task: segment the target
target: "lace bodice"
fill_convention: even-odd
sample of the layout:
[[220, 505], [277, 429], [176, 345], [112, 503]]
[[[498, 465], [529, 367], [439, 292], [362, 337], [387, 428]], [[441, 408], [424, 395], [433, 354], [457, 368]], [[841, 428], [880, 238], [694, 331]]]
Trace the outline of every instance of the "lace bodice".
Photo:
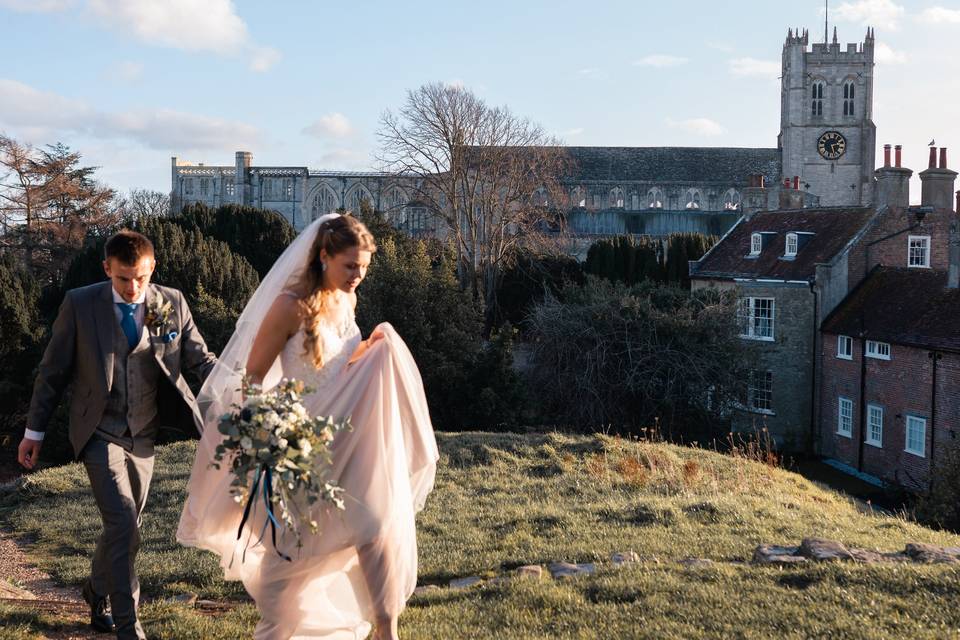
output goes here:
[[324, 366], [318, 370], [304, 352], [305, 333], [302, 327], [297, 333], [290, 337], [281, 352], [280, 357], [284, 377], [299, 379], [319, 393], [342, 372], [350, 357], [355, 351], [361, 339], [361, 334], [351, 306], [347, 300], [342, 300], [340, 307], [342, 311], [336, 319], [322, 318], [318, 328], [322, 341]]

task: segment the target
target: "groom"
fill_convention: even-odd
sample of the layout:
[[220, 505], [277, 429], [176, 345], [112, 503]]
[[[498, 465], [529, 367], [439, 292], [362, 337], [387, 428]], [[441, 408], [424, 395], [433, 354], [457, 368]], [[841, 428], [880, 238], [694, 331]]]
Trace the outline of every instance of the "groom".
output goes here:
[[[146, 637], [137, 618], [139, 584], [133, 563], [140, 544], [139, 525], [154, 465], [154, 441], [160, 426], [180, 421], [199, 431], [202, 424], [195, 399], [183, 376], [189, 374], [201, 382], [215, 365], [215, 357], [207, 349], [181, 292], [149, 283], [155, 267], [154, 248], [148, 237], [125, 229], [107, 240], [103, 268], [110, 281], [68, 291], [59, 311], [36, 378], [25, 434], [18, 451], [18, 461], [29, 470], [36, 465], [46, 427], [65, 387], [73, 384], [69, 415], [69, 438], [77, 458], [85, 465], [104, 527], [92, 560], [91, 576], [83, 586], [83, 596], [91, 607], [91, 625], [101, 632], [116, 632], [119, 639]], [[106, 597], [110, 599], [112, 618], [106, 611]], [[163, 415], [172, 409], [177, 417]]]

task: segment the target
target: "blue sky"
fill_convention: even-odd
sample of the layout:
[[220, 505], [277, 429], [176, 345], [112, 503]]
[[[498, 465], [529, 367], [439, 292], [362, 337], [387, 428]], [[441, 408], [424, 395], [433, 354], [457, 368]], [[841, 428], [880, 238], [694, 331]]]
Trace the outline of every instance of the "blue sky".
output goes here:
[[[208, 164], [232, 164], [234, 150], [252, 150], [255, 164], [307, 166], [318, 169], [352, 169], [373, 167], [378, 119], [384, 110], [400, 107], [406, 90], [434, 81], [463, 84], [492, 104], [503, 104], [575, 145], [775, 146], [779, 125], [779, 59], [787, 27], [809, 27], [812, 39], [823, 38], [823, 2], [815, 0], [739, 0], [728, 3], [675, 0], [671, 2], [607, 1], [368, 2], [215, 0], [0, 0], [0, 18], [6, 26], [0, 49], [0, 131], [37, 146], [61, 140], [81, 152], [103, 181], [117, 188], [170, 189], [170, 156]], [[960, 0], [832, 0], [829, 14], [842, 42], [861, 42], [868, 24], [876, 28], [878, 47], [874, 114], [879, 143], [904, 144], [905, 164], [918, 171], [926, 166], [926, 143], [933, 137], [942, 147], [960, 144], [956, 105], [960, 99]], [[952, 164], [960, 165], [959, 145]]]

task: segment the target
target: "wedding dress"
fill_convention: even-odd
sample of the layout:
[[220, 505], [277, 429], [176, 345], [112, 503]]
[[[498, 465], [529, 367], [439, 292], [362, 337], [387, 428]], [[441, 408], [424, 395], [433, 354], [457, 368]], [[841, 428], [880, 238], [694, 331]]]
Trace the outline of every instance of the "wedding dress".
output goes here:
[[[243, 509], [228, 492], [232, 477], [225, 464], [218, 470], [208, 466], [222, 437], [215, 427], [216, 417], [229, 410], [226, 400], [236, 401], [237, 368], [240, 353], [249, 352], [250, 331], [243, 331], [245, 317], [261, 304], [252, 299], [221, 359], [221, 375], [211, 375], [200, 394], [201, 407], [206, 402], [205, 431], [200, 442], [177, 535], [180, 543], [217, 552], [227, 579], [240, 579], [255, 601], [262, 616], [255, 633], [257, 639], [311, 638], [342, 639], [365, 638], [373, 620], [400, 613], [416, 586], [417, 562], [415, 519], [433, 485], [438, 455], [419, 372], [407, 347], [389, 324], [379, 325], [384, 337], [371, 345], [356, 362], [348, 363], [361, 338], [349, 303], [341, 303], [339, 316], [320, 320], [324, 366], [316, 370], [305, 354], [303, 329], [289, 339], [263, 384], [267, 389], [283, 378], [298, 378], [315, 390], [302, 399], [309, 414], [350, 418], [354, 430], [339, 433], [332, 443], [333, 477], [344, 490], [345, 510], [319, 504], [314, 511], [320, 530], [314, 535], [305, 530], [300, 549], [293, 534], [279, 536], [275, 550], [269, 533], [257, 543], [267, 515], [261, 507], [249, 518], [239, 541], [237, 535]], [[283, 559], [277, 549], [292, 559]]]

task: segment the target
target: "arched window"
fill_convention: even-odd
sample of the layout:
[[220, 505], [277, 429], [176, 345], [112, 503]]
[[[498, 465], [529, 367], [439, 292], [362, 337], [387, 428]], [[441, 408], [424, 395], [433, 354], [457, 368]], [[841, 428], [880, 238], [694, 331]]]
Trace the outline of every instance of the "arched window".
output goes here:
[[647, 198], [647, 206], [651, 209], [658, 209], [663, 208], [663, 201], [664, 197], [661, 188], [655, 187], [648, 191]]
[[843, 86], [843, 116], [853, 116], [855, 111], [854, 107], [855, 91], [855, 85], [853, 81], [846, 81]]
[[584, 190], [580, 186], [576, 186], [571, 190], [570, 201], [570, 207], [586, 207], [586, 198]]
[[735, 189], [731, 188], [726, 191], [724, 195], [723, 205], [723, 209], [729, 211], [734, 211], [740, 209], [741, 199], [741, 194]]
[[545, 188], [539, 186], [532, 195], [532, 202], [533, 206], [538, 207], [545, 207], [549, 206], [549, 201], [547, 192]]
[[372, 207], [374, 201], [369, 192], [362, 185], [358, 185], [351, 193], [348, 198], [349, 208], [355, 213], [360, 213], [362, 203], [365, 199]]
[[688, 189], [685, 198], [686, 202], [685, 207], [687, 209], [700, 209], [702, 198], [700, 191], [697, 189]]
[[338, 208], [337, 198], [333, 191], [324, 185], [317, 191], [312, 200], [311, 207], [311, 220], [314, 220], [320, 216], [333, 212]]
[[812, 88], [812, 110], [811, 115], [816, 117], [817, 116], [823, 116], [823, 102], [824, 84], [821, 80], [813, 83]]
[[619, 187], [615, 187], [609, 191], [609, 197], [608, 206], [614, 208], [624, 208], [624, 191]]
[[398, 187], [393, 187], [390, 192], [388, 205], [390, 209], [400, 209], [406, 206], [408, 200], [403, 190]]

